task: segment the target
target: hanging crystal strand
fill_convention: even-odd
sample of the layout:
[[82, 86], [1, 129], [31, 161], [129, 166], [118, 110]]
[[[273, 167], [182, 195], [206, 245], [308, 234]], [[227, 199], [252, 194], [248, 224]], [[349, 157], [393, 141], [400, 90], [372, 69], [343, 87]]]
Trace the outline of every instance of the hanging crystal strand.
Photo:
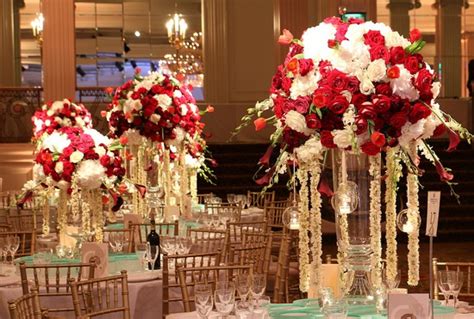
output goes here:
[[189, 175], [189, 185], [192, 201], [194, 204], [198, 204], [198, 199], [197, 194], [198, 196], [197, 183], [197, 170], [193, 168], [194, 169], [190, 169]]
[[[130, 145], [130, 150], [132, 157], [128, 164], [130, 172], [129, 175], [130, 180], [134, 183], [138, 183], [138, 146], [136, 145]], [[136, 191], [132, 193], [132, 197], [133, 213], [135, 214], [139, 214], [139, 205], [138, 201], [139, 193]]]
[[103, 242], [103, 236], [104, 218], [102, 210], [102, 207], [101, 194], [100, 190], [96, 189], [97, 190], [92, 190], [91, 197], [91, 203], [93, 203], [92, 208], [93, 224], [93, 228], [95, 231], [95, 238], [97, 242]]
[[[408, 235], [408, 285], [413, 286], [418, 285], [419, 279], [419, 211], [418, 188], [418, 177], [415, 172], [409, 172], [407, 178], [407, 188], [408, 200], [407, 204], [408, 214], [408, 222], [413, 226], [413, 230]], [[409, 147], [409, 155], [414, 163], [417, 159], [417, 146], [416, 142], [412, 142]]]
[[[145, 164], [147, 163], [148, 157], [147, 159], [146, 145], [141, 144], [138, 148], [137, 169], [137, 182], [138, 184], [147, 186], [147, 181], [146, 177]], [[144, 199], [136, 192], [137, 196], [138, 210], [138, 214], [143, 215], [141, 216], [146, 217], [146, 208]]]
[[48, 187], [48, 188], [46, 192], [46, 196], [42, 198], [41, 202], [42, 204], [42, 211], [43, 219], [42, 230], [44, 235], [49, 235], [50, 231], [50, 225], [49, 227], [50, 221], [50, 207], [49, 198], [51, 198], [52, 197], [54, 193], [54, 189], [52, 187]]
[[83, 239], [87, 240], [88, 238], [87, 237], [91, 234], [92, 226], [92, 217], [91, 206], [92, 202], [91, 195], [92, 190], [82, 190], [81, 194], [80, 195], [80, 201], [78, 201], [80, 205], [82, 221], [82, 233], [85, 238]]
[[[347, 255], [345, 248], [340, 246], [340, 242], [347, 248], [349, 244], [348, 225], [348, 214], [339, 214], [336, 210], [336, 218], [339, 225], [339, 230], [341, 239], [338, 242], [338, 250], [337, 257], [339, 265], [345, 265]], [[333, 176], [338, 183], [335, 185], [335, 191], [337, 191], [340, 184], [343, 183], [347, 183], [347, 165], [346, 154], [344, 150], [338, 151], [340, 152], [335, 151], [332, 153], [334, 158], [333, 165], [340, 165], [341, 169], [337, 171], [339, 176]], [[342, 286], [345, 287], [347, 282], [348, 273], [344, 267], [340, 267], [340, 277], [342, 281]], [[338, 160], [338, 154], [340, 154], [340, 163]], [[332, 170], [335, 170], [334, 166]]]
[[[66, 228], [67, 223], [68, 203], [68, 195], [66, 190], [60, 189], [59, 194], [59, 199], [57, 211], [59, 237], [60, 239], [64, 236]], [[59, 242], [63, 245], [65, 243]]]
[[185, 156], [186, 152], [184, 146], [185, 145], [181, 145], [179, 159], [179, 169], [176, 171], [179, 171], [180, 178], [179, 179], [180, 193], [178, 194], [179, 198], [180, 211], [183, 213], [185, 212], [185, 200], [188, 193], [188, 181], [186, 168], [185, 161]]
[[164, 175], [163, 186], [165, 190], [165, 206], [170, 206], [171, 188], [171, 183], [170, 160], [170, 151], [167, 149], [165, 149], [164, 154], [164, 162], [163, 169]]
[[386, 213], [386, 250], [385, 254], [386, 258], [386, 272], [388, 281], [393, 281], [397, 275], [398, 269], [397, 243], [396, 239], [397, 235], [396, 214], [397, 214], [397, 193], [398, 183], [401, 176], [401, 169], [400, 160], [398, 157], [398, 149], [388, 148], [386, 155], [386, 171], [387, 177], [385, 181], [386, 187], [385, 195]]
[[312, 273], [311, 280], [311, 288], [318, 292], [321, 287], [322, 242], [321, 211], [321, 196], [318, 190], [319, 180], [320, 182], [321, 167], [319, 159], [315, 159], [315, 162], [311, 164], [311, 170], [310, 191], [311, 200], [310, 223], [311, 245], [311, 269]]
[[300, 290], [303, 292], [307, 292], [309, 287], [309, 259], [310, 255], [309, 246], [309, 213], [308, 172], [306, 168], [300, 166], [297, 172], [299, 183], [300, 181], [300, 194], [299, 209], [300, 213], [299, 218], [299, 248], [300, 254], [299, 259], [300, 281]]
[[372, 278], [374, 286], [381, 286], [381, 263], [380, 265], [382, 251], [381, 242], [381, 155], [380, 153], [374, 156], [369, 156], [369, 162], [370, 164], [369, 173], [371, 177], [370, 186], [370, 227], [371, 247], [373, 252], [371, 258]]

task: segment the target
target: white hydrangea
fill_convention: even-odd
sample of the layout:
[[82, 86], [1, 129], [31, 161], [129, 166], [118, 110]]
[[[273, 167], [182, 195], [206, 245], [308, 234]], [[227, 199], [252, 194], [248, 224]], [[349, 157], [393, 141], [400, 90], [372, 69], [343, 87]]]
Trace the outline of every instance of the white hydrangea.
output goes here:
[[412, 76], [408, 70], [401, 64], [396, 64], [400, 70], [400, 75], [398, 78], [390, 80], [390, 85], [394, 93], [402, 98], [406, 98], [412, 101], [419, 99], [419, 94], [417, 90], [413, 85], [411, 80]]
[[326, 23], [322, 23], [317, 26], [307, 29], [302, 36], [302, 39], [304, 47], [304, 58], [312, 58], [316, 62], [315, 64], [319, 63], [320, 60], [324, 60], [329, 58], [333, 53], [332, 49], [328, 48], [327, 44], [329, 39], [334, 39], [336, 32], [336, 28], [331, 24]]
[[297, 148], [295, 148], [295, 152], [298, 159], [300, 161], [303, 163], [310, 163], [317, 159], [318, 159], [322, 156], [322, 152], [324, 148], [319, 139], [315, 136], [306, 141], [305, 144], [304, 144]]
[[79, 187], [82, 187], [88, 189], [96, 189], [100, 187], [104, 179], [105, 175], [105, 168], [96, 160], [86, 160], [81, 162], [78, 167], [76, 172], [76, 176]]
[[320, 75], [319, 72], [317, 77], [314, 72], [310, 72], [305, 76], [296, 75], [294, 80], [290, 89], [290, 95], [292, 99], [296, 99], [300, 96], [307, 96], [312, 94], [317, 87], [317, 84], [320, 79]]
[[297, 132], [302, 133], [308, 136], [312, 134], [314, 130], [312, 130], [307, 127], [305, 117], [301, 114], [296, 111], [292, 110], [290, 110], [285, 116], [285, 122], [288, 126], [288, 127]]
[[172, 101], [171, 97], [170, 97], [166, 94], [159, 94], [154, 96], [155, 98], [158, 102], [159, 106], [165, 109], [171, 105]]
[[424, 128], [426, 121], [426, 119], [422, 119], [413, 124], [409, 122], [405, 123], [405, 124], [401, 129], [401, 136], [397, 139], [399, 140], [399, 144], [403, 147], [408, 147], [410, 142], [414, 140], [419, 139], [424, 133]]
[[334, 130], [332, 133], [334, 137], [334, 142], [338, 147], [339, 148], [344, 149], [352, 145], [353, 135], [354, 134], [353, 130], [347, 128], [343, 130]]
[[62, 153], [63, 150], [70, 145], [71, 142], [66, 134], [64, 134], [60, 133], [56, 131], [51, 134], [51, 135], [47, 136], [43, 142], [43, 147], [49, 149], [51, 152], [56, 153]]

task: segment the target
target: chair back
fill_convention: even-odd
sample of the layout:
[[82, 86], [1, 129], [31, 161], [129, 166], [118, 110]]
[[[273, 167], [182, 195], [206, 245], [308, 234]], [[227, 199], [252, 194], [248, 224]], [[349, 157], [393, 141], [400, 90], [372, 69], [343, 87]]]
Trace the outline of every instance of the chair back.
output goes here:
[[86, 319], [112, 314], [122, 313], [122, 319], [131, 319], [130, 310], [127, 274], [127, 270], [122, 270], [120, 275], [106, 277], [81, 281], [70, 280], [74, 310], [76, 318]]
[[220, 252], [208, 252], [210, 253], [205, 253], [181, 255], [163, 255], [163, 291], [162, 306], [163, 318], [170, 313], [173, 307], [174, 312], [182, 312], [183, 310], [182, 306], [183, 296], [179, 288], [180, 287], [177, 269], [180, 267], [207, 267], [218, 266], [220, 263]]
[[226, 266], [204, 267], [190, 267], [178, 268], [179, 282], [183, 297], [184, 311], [187, 312], [193, 311], [194, 307], [194, 299], [193, 292], [195, 284], [210, 284], [214, 292], [215, 287], [215, 283], [221, 280], [234, 281], [238, 275], [245, 274], [252, 276], [252, 266], [248, 265], [242, 266]]
[[273, 202], [275, 199], [275, 191], [261, 193], [263, 192], [256, 192], [248, 191], [248, 195], [247, 193], [248, 198], [249, 206], [253, 207], [264, 208], [266, 202]]
[[267, 275], [269, 267], [270, 255], [270, 247], [265, 243], [256, 243], [254, 244], [240, 245], [237, 247], [231, 247], [227, 264], [232, 265], [251, 265], [253, 269], [253, 273], [258, 274], [262, 274]]
[[229, 249], [231, 245], [232, 246], [239, 245], [242, 241], [242, 237], [245, 232], [256, 232], [267, 233], [267, 221], [260, 221], [258, 222], [227, 222], [227, 230], [229, 234]]
[[30, 293], [25, 294], [17, 299], [8, 301], [8, 306], [11, 319], [40, 319], [47, 313], [43, 313], [41, 309], [40, 304], [37, 288], [32, 288]]
[[213, 194], [211, 193], [207, 194], [198, 194], [197, 196], [198, 204], [204, 204], [208, 201], [206, 200], [213, 197]]
[[[161, 236], [179, 236], [179, 222], [177, 219], [175, 222], [169, 223], [159, 223], [155, 224], [155, 228], [157, 233]], [[130, 223], [129, 228], [133, 227], [135, 234], [135, 241], [140, 242], [138, 243], [143, 243], [147, 242], [147, 237], [150, 231], [151, 223]]]
[[36, 230], [30, 231], [8, 231], [0, 232], [0, 241], [8, 240], [6, 239], [11, 236], [15, 236], [19, 237], [20, 243], [19, 247], [15, 255], [16, 257], [20, 257], [32, 255], [35, 253], [36, 245]]
[[474, 262], [446, 262], [440, 261], [436, 258], [433, 258], [433, 277], [434, 281], [433, 286], [434, 290], [433, 295], [435, 300], [439, 300], [440, 292], [438, 284], [439, 279], [438, 275], [438, 271], [444, 270], [447, 271], [459, 271], [463, 272], [463, 284], [460, 291], [459, 296], [461, 298], [467, 298], [471, 300], [474, 298], [474, 277], [472, 273], [474, 270]]
[[37, 214], [36, 211], [18, 209], [16, 214], [12, 214], [7, 216], [7, 222], [11, 227], [12, 231], [31, 231], [36, 230], [38, 234], [42, 230], [43, 220], [41, 214]]
[[273, 231], [282, 231], [284, 226], [283, 221], [283, 214], [288, 207], [282, 206], [266, 206], [265, 209], [265, 217], [268, 224], [269, 229]]
[[[41, 298], [59, 298], [72, 295], [69, 282], [74, 276], [77, 280], [90, 279], [94, 278], [95, 264], [93, 261], [89, 263], [54, 264], [44, 264], [28, 265], [21, 261], [19, 268], [20, 268], [21, 282], [23, 294], [28, 294], [31, 285], [38, 288], [38, 296]], [[61, 308], [48, 308], [48, 312], [64, 312], [73, 311], [73, 307], [72, 306]]]
[[223, 258], [227, 253], [227, 244], [229, 239], [227, 230], [205, 229], [193, 229], [189, 228], [187, 231], [187, 237], [191, 239], [193, 244], [191, 251], [193, 253], [218, 252], [220, 252]]

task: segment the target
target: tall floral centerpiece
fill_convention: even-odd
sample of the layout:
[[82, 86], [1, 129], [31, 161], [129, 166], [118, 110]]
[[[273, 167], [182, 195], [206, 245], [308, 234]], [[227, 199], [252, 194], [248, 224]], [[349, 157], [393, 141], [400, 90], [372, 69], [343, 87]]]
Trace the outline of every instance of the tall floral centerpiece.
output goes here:
[[[198, 171], [207, 172], [206, 161], [206, 144], [202, 136], [202, 130], [205, 124], [201, 122], [201, 115], [210, 109], [200, 112], [188, 86], [183, 85], [180, 81], [172, 76], [155, 72], [147, 76], [141, 76], [138, 71], [134, 78], [121, 86], [114, 91], [112, 101], [105, 115], [108, 121], [112, 135], [121, 139], [126, 146], [123, 157], [127, 160], [127, 169], [130, 178], [136, 183], [154, 187], [158, 186], [164, 195], [164, 204], [184, 206], [183, 195], [190, 192], [196, 198], [197, 190], [196, 175]], [[144, 200], [135, 194], [133, 201], [136, 213], [146, 214]]]
[[[299, 217], [300, 275], [300, 289], [307, 292], [310, 287], [319, 288], [321, 284], [321, 194], [332, 193], [320, 179], [326, 158], [332, 151], [334, 192], [332, 200], [337, 222], [339, 257], [344, 270], [352, 270], [357, 274], [348, 284], [348, 293], [362, 296], [367, 293], [367, 276], [369, 271], [376, 283], [380, 280], [380, 261], [383, 254], [381, 242], [381, 218], [385, 214], [387, 247], [385, 252], [388, 278], [393, 280], [397, 272], [397, 190], [404, 165], [407, 169], [406, 228], [408, 235], [408, 284], [415, 287], [419, 280], [419, 265], [418, 238], [420, 223], [418, 192], [418, 178], [422, 171], [418, 166], [420, 154], [434, 164], [441, 179], [451, 185], [453, 175], [441, 165], [438, 157], [425, 140], [448, 131], [450, 139], [449, 150], [454, 150], [462, 137], [471, 140], [471, 134], [441, 109], [435, 101], [441, 88], [435, 73], [419, 53], [425, 43], [417, 30], [413, 30], [408, 40], [384, 24], [354, 20], [344, 22], [335, 16], [305, 31], [301, 40], [295, 39], [289, 31], [284, 30], [278, 41], [290, 47], [288, 55], [273, 77], [270, 97], [249, 110], [238, 130], [253, 120], [257, 130], [271, 124], [276, 128], [271, 137], [272, 146], [260, 162], [266, 167], [266, 174], [258, 182], [268, 182], [270, 187], [278, 178], [278, 174], [286, 173], [288, 160], [298, 161], [296, 176], [300, 186]], [[279, 156], [274, 165], [268, 166], [271, 153], [274, 147], [279, 148]], [[385, 194], [381, 192], [385, 182]], [[386, 209], [382, 213], [382, 201]]]
[[[81, 234], [88, 239], [93, 235], [97, 241], [102, 241], [102, 231], [104, 224], [103, 199], [111, 195], [119, 206], [120, 205], [119, 196], [123, 187], [122, 182], [125, 172], [119, 152], [121, 146], [119, 142], [111, 140], [94, 129], [84, 129], [76, 127], [62, 127], [53, 132], [43, 139], [40, 147], [37, 152], [33, 169], [33, 180], [37, 187], [54, 188], [59, 188], [59, 201], [57, 211], [57, 220], [60, 240], [63, 238], [68, 224], [81, 225]], [[45, 225], [49, 225], [49, 216], [45, 216]], [[47, 234], [49, 229], [43, 229]]]

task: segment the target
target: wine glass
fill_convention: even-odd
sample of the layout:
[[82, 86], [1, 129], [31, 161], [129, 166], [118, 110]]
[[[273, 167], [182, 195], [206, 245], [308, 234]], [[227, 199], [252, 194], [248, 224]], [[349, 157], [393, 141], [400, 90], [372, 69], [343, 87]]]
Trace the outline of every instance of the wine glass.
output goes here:
[[384, 284], [389, 292], [394, 289], [398, 287], [400, 283], [401, 277], [400, 270], [397, 269], [397, 271], [394, 278], [393, 279], [389, 279], [387, 275], [387, 270], [385, 267], [382, 271], [382, 279]]
[[323, 312], [325, 316], [325, 318], [332, 319], [347, 319], [348, 309], [347, 303], [343, 300], [342, 300], [337, 301], [333, 302], [335, 303], [327, 304], [323, 310]]
[[464, 278], [464, 273], [460, 271], [451, 271], [447, 273], [447, 280], [449, 288], [449, 289], [454, 298], [454, 307], [456, 307], [458, 300], [458, 296], [462, 287]]
[[448, 284], [448, 275], [449, 271], [438, 271], [438, 286], [441, 292], [444, 296], [445, 300], [445, 304], [448, 305], [451, 293], [450, 288]]
[[217, 282], [216, 285], [216, 289], [214, 293], [214, 300], [217, 311], [221, 314], [223, 318], [228, 318], [228, 316], [232, 311], [234, 307], [235, 299], [235, 285], [231, 282]]
[[237, 319], [246, 319], [253, 318], [253, 310], [249, 304], [250, 303], [240, 300], [242, 301], [237, 301], [235, 305], [235, 314]]
[[227, 194], [226, 199], [227, 197], [227, 202], [230, 203], [234, 203], [235, 199], [235, 195], [233, 194]]
[[252, 279], [251, 288], [251, 292], [254, 299], [258, 299], [264, 294], [266, 287], [266, 279], [264, 274], [253, 274]]
[[20, 244], [20, 240], [19, 236], [8, 236], [7, 239], [9, 242], [9, 249], [12, 259], [12, 264], [15, 258], [15, 254], [19, 248]]
[[116, 251], [120, 253], [121, 252], [123, 252], [124, 240], [124, 233], [122, 232], [119, 232], [115, 233], [115, 243]]
[[155, 263], [157, 259], [159, 254], [159, 250], [158, 246], [152, 245], [151, 246], [148, 242], [147, 244], [146, 253], [146, 259], [149, 264], [151, 268], [151, 270], [155, 270], [154, 267], [155, 267]]
[[212, 310], [213, 306], [212, 287], [208, 284], [196, 284], [194, 288], [195, 302], [196, 311], [199, 318], [207, 318]]
[[108, 239], [109, 245], [114, 253], [118, 250], [117, 249], [115, 238], [115, 233], [111, 232], [108, 235]]
[[237, 276], [236, 281], [237, 291], [241, 300], [241, 301], [245, 303], [250, 292], [249, 276], [245, 274], [242, 274]]

